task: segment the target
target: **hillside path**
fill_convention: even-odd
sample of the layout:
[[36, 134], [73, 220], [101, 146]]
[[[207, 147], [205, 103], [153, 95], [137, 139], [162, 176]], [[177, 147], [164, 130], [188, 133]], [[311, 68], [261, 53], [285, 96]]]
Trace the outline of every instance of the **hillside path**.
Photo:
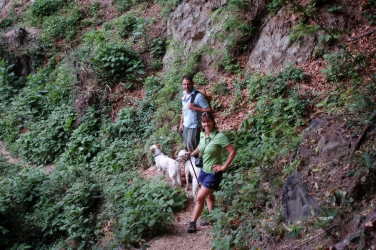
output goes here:
[[[150, 247], [146, 248], [149, 250], [208, 250], [212, 249], [211, 243], [212, 235], [213, 234], [209, 231], [213, 228], [210, 226], [200, 226], [197, 222], [197, 227], [198, 231], [196, 233], [190, 234], [186, 232], [189, 226], [189, 222], [192, 216], [193, 211], [194, 207], [194, 202], [191, 193], [190, 189], [187, 194], [189, 198], [186, 209], [180, 211], [176, 216], [172, 226], [168, 233], [158, 236], [145, 243]], [[158, 175], [157, 169], [153, 167], [143, 172], [143, 176], [146, 178], [152, 178]], [[167, 175], [165, 175], [166, 181], [171, 182]], [[185, 188], [185, 184], [183, 184], [183, 188]]]

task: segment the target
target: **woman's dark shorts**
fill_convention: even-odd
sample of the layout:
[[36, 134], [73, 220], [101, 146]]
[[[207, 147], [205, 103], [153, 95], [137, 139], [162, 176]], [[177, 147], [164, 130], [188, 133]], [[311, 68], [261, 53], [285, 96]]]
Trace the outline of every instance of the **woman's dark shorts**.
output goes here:
[[203, 186], [209, 189], [218, 190], [222, 177], [223, 172], [213, 173], [207, 173], [201, 170], [198, 179], [198, 181], [200, 184], [201, 182]]

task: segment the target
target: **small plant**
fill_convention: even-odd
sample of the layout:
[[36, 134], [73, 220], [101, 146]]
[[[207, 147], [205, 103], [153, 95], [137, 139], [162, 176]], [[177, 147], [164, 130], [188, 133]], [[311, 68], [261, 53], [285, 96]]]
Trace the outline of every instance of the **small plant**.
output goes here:
[[300, 22], [295, 25], [292, 28], [288, 37], [289, 41], [294, 41], [294, 43], [298, 42], [299, 40], [300, 39], [305, 36], [308, 35], [316, 34], [320, 29], [321, 28], [317, 25], [308, 25], [302, 22]]
[[105, 46], [101, 47], [96, 55], [92, 61], [96, 67], [97, 73], [104, 73], [104, 78], [109, 79], [112, 81], [124, 79], [131, 81], [134, 80], [141, 80], [140, 75], [143, 75], [145, 73], [144, 69], [144, 65], [141, 58], [139, 57], [129, 49], [125, 48], [118, 44], [108, 44]]
[[284, 6], [285, 6], [287, 1], [285, 0], [273, 0], [272, 2], [267, 5], [267, 9], [272, 13], [275, 14]]
[[342, 80], [347, 77], [353, 77], [357, 75], [357, 71], [359, 70], [359, 66], [356, 62], [362, 63], [364, 59], [361, 55], [354, 57], [350, 57], [349, 55], [342, 51], [342, 53], [324, 54], [324, 58], [328, 63], [327, 68], [322, 71], [327, 80], [334, 82], [338, 82]]
[[123, 209], [121, 215], [120, 213], [116, 231], [120, 241], [127, 245], [136, 242], [145, 237], [149, 237], [162, 232], [166, 230], [173, 220], [172, 213], [183, 207], [185, 200], [184, 194], [179, 192], [177, 188], [168, 188], [166, 182], [162, 182], [154, 183], [139, 179], [134, 179], [132, 186], [128, 189], [123, 197], [119, 201], [118, 206]]
[[34, 17], [38, 17], [39, 18], [49, 16], [53, 14], [63, 7], [65, 2], [63, 1], [65, 0], [35, 0], [30, 7], [30, 15]]
[[141, 40], [143, 44], [145, 47], [149, 47], [149, 38], [147, 32], [148, 34], [148, 29], [150, 29], [152, 23], [152, 19], [140, 17], [135, 20], [137, 21], [134, 27], [133, 33], [132, 34], [136, 39], [137, 40]]
[[183, 0], [155, 0], [155, 2], [161, 5], [163, 9], [162, 10], [162, 16], [166, 17], [167, 18], [170, 14], [182, 1]]
[[129, 12], [122, 17], [122, 18], [120, 22], [121, 24], [119, 31], [119, 33], [120, 37], [124, 38], [128, 38], [135, 30], [136, 29], [137, 19], [135, 13]]
[[362, 9], [363, 9], [363, 15], [369, 20], [371, 24], [375, 25], [376, 23], [376, 1], [374, 0], [370, 0], [366, 2], [363, 3], [365, 3]]
[[82, 15], [78, 9], [74, 9], [68, 13], [64, 13], [64, 11], [62, 11], [61, 15], [54, 15], [46, 18], [43, 24], [43, 28], [44, 32], [43, 35], [43, 39], [53, 38], [54, 39], [64, 38], [73, 39], [77, 31], [77, 28], [82, 18]]
[[156, 77], [152, 76], [145, 78], [144, 85], [147, 91], [151, 93], [155, 92], [161, 88], [162, 86], [162, 80]]
[[344, 6], [338, 5], [340, 6], [335, 6], [328, 8], [327, 12], [332, 13], [340, 13], [343, 7]]
[[164, 39], [158, 38], [156, 38], [152, 40], [151, 47], [151, 52], [150, 52], [153, 58], [161, 58], [166, 52], [166, 41]]
[[124, 12], [129, 10], [133, 7], [140, 4], [141, 3], [145, 2], [145, 0], [115, 0], [112, 2], [116, 2], [117, 5], [116, 8], [118, 12]]
[[223, 56], [222, 62], [223, 60], [223, 63], [219, 65], [220, 67], [221, 68], [228, 72], [232, 73], [236, 73], [240, 71], [241, 68], [240, 65], [231, 54], [227, 53]]
[[204, 74], [202, 72], [198, 72], [194, 77], [194, 82], [198, 85], [203, 85], [207, 84], [207, 79], [206, 79]]
[[68, 140], [69, 136], [72, 132], [73, 123], [75, 119], [75, 114], [67, 107], [64, 106], [51, 113], [51, 115], [46, 119], [34, 124], [27, 133], [22, 134], [12, 147], [12, 150], [26, 161], [33, 164], [44, 164], [53, 162], [56, 158], [56, 157], [62, 153]]
[[216, 84], [215, 84], [212, 89], [212, 93], [218, 95], [224, 96], [228, 94], [229, 94], [229, 89], [228, 91], [227, 84], [224, 82], [220, 82]]

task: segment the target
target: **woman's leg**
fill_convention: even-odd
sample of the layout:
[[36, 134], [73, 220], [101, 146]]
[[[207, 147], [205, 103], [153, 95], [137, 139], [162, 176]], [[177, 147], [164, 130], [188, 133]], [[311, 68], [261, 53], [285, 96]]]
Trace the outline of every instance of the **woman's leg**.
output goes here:
[[[214, 205], [214, 201], [213, 190], [211, 189], [205, 188], [207, 187], [202, 186], [199, 191], [198, 194], [196, 204], [194, 210], [193, 217], [192, 221], [197, 221], [201, 214], [204, 207], [204, 202], [206, 197], [212, 197], [212, 199], [210, 201], [212, 207], [211, 210], [212, 209]], [[209, 211], [210, 209], [209, 202], [208, 201]]]
[[212, 192], [208, 195], [206, 199], [208, 207], [209, 212], [213, 210], [214, 208], [215, 199], [214, 197], [213, 190], [210, 191]]

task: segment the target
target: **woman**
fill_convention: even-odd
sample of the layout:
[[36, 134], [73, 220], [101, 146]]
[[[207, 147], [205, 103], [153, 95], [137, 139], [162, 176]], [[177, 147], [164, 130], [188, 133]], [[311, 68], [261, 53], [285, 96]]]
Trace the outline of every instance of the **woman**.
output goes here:
[[[187, 153], [194, 156], [199, 154], [201, 152], [203, 159], [203, 167], [199, 175], [198, 180], [202, 185], [198, 193], [197, 199], [194, 210], [193, 217], [188, 230], [187, 233], [193, 233], [197, 231], [196, 226], [196, 221], [200, 216], [204, 207], [204, 201], [207, 200], [209, 212], [214, 209], [214, 198], [213, 191], [218, 189], [221, 181], [223, 172], [227, 169], [234, 158], [236, 154], [236, 150], [230, 143], [228, 138], [222, 133], [217, 131], [214, 115], [210, 112], [204, 112], [201, 117], [203, 132], [200, 133], [200, 142], [197, 148], [192, 152]], [[222, 166], [222, 153], [224, 147], [229, 153], [229, 155], [225, 163]]]

